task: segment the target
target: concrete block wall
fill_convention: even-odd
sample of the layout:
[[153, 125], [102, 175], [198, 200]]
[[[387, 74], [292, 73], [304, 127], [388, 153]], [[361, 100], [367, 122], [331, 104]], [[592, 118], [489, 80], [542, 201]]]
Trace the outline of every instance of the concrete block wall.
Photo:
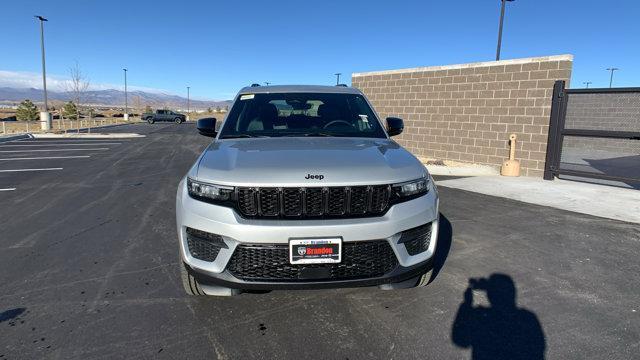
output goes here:
[[452, 160], [498, 166], [509, 156], [509, 134], [514, 133], [518, 134], [517, 157], [521, 162], [523, 176], [543, 176], [553, 85], [556, 80], [570, 81], [573, 57], [569, 55], [554, 56], [417, 68], [352, 74], [352, 85], [365, 93], [382, 119], [391, 116], [405, 119], [405, 132], [396, 140], [416, 155], [435, 159]]

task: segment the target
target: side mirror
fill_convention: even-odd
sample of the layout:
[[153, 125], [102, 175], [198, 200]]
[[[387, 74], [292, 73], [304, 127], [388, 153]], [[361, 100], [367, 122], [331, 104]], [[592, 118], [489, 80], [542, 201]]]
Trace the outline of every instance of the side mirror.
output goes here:
[[394, 117], [388, 117], [386, 118], [387, 126], [387, 131], [389, 136], [394, 136], [398, 135], [402, 133], [404, 129], [404, 124], [402, 119]]
[[199, 134], [210, 137], [214, 137], [217, 135], [216, 128], [216, 118], [203, 118], [198, 120], [197, 119], [197, 124], [196, 126], [199, 133]]

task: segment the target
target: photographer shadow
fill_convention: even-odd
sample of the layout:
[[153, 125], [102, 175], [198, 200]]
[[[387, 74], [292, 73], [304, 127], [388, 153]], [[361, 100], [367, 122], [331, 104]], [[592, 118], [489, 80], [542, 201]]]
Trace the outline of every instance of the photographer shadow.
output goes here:
[[[544, 333], [537, 316], [531, 311], [517, 307], [516, 298], [516, 288], [512, 278], [504, 274], [492, 274], [489, 278], [477, 279], [469, 279], [469, 285], [464, 293], [464, 299], [458, 310], [452, 329], [452, 341], [459, 347], [472, 349], [472, 359], [476, 360], [487, 359], [544, 359], [546, 343]], [[490, 306], [473, 306], [473, 289], [486, 291]]]

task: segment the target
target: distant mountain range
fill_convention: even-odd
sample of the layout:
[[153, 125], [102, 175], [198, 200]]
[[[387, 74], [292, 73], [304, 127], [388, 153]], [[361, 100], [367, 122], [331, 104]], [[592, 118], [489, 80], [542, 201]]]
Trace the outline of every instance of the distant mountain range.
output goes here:
[[[175, 95], [137, 91], [128, 91], [128, 105], [132, 108], [143, 108], [148, 105], [153, 108], [187, 109], [187, 98]], [[99, 107], [123, 107], [125, 102], [125, 96], [123, 91], [113, 89], [109, 90], [86, 91], [81, 101], [83, 105]], [[26, 99], [30, 99], [35, 103], [43, 103], [43, 90], [32, 88], [20, 88], [0, 87], [0, 104], [16, 104]], [[217, 107], [223, 108], [231, 104], [232, 100], [214, 101], [207, 101], [190, 99], [190, 106], [192, 110], [204, 110], [210, 107], [215, 109]], [[47, 91], [49, 101], [69, 101], [72, 97], [68, 92]]]

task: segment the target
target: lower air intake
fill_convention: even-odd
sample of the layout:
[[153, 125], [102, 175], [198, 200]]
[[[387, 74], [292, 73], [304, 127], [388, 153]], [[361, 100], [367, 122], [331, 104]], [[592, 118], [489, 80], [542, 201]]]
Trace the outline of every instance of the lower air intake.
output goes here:
[[423, 252], [429, 248], [431, 237], [431, 223], [402, 232], [402, 233], [399, 243], [403, 243], [409, 255], [413, 256]]
[[[394, 270], [398, 265], [397, 259], [389, 243], [385, 240], [375, 240], [377, 241], [353, 242], [342, 243], [342, 262], [334, 264], [306, 264], [292, 265], [289, 261], [289, 246], [285, 244], [274, 244], [262, 245], [252, 244], [238, 245], [226, 269], [235, 277], [247, 281], [280, 282], [364, 279], [380, 277]], [[311, 279], [306, 278], [305, 274], [309, 273], [309, 269], [319, 269], [318, 273], [327, 275]]]
[[201, 260], [211, 262], [215, 261], [221, 248], [228, 248], [227, 246], [219, 235], [206, 232], [190, 228], [186, 228], [187, 236], [187, 243], [189, 251], [192, 257]]

